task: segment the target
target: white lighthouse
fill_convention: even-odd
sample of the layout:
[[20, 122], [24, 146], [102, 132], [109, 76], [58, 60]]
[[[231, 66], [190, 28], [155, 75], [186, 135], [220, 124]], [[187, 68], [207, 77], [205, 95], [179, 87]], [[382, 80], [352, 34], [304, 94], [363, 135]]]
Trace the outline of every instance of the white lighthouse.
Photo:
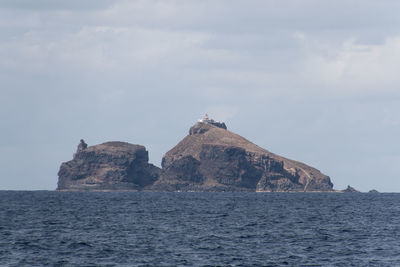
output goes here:
[[204, 114], [206, 115], [201, 119], [197, 121], [199, 122], [206, 123], [215, 123], [215, 122], [214, 120], [209, 118], [208, 114]]
[[227, 129], [226, 125], [225, 124], [225, 123], [213, 120], [214, 119], [209, 118], [208, 114], [204, 114], [206, 115], [201, 119], [197, 120], [199, 121], [197, 122], [210, 124], [216, 126], [220, 128]]

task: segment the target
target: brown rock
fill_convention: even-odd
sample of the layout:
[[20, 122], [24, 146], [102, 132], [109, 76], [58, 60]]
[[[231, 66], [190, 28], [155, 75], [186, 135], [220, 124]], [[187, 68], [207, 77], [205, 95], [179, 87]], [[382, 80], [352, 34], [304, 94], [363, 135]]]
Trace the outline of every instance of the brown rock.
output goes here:
[[189, 134], [163, 157], [162, 164], [162, 174], [159, 180], [151, 187], [153, 190], [168, 191], [284, 191], [332, 191], [333, 185], [328, 177], [316, 169], [302, 163], [278, 156], [254, 144], [242, 137], [227, 130], [225, 124], [199, 122], [190, 129]]
[[123, 142], [110, 142], [88, 147], [82, 139], [77, 151], [74, 155], [73, 160], [62, 163], [59, 171], [58, 190], [141, 190], [147, 186], [151, 185], [159, 176], [160, 169], [153, 165], [148, 163], [148, 153], [144, 146], [130, 144]]

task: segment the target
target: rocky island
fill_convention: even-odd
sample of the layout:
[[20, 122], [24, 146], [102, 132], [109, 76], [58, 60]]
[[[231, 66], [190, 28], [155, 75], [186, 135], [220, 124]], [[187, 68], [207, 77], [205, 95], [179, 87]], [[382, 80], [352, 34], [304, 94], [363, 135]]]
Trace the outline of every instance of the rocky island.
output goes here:
[[58, 190], [134, 190], [157, 191], [225, 191], [294, 192], [333, 191], [333, 185], [329, 177], [323, 174], [318, 170], [303, 163], [288, 159], [277, 155], [252, 143], [241, 136], [227, 130], [225, 123], [215, 121], [206, 117], [190, 128], [188, 135], [174, 147], [163, 156], [161, 169], [148, 163], [148, 154], [144, 147], [121, 142], [110, 142], [99, 145], [88, 147], [81, 143], [72, 161], [62, 163], [59, 174]]
[[58, 183], [58, 190], [141, 190], [147, 186], [152, 184], [159, 178], [160, 168], [148, 163], [148, 153], [144, 146], [131, 144], [123, 142], [109, 142], [98, 145], [88, 147], [82, 139], [72, 160], [62, 164], [58, 173], [59, 178]]

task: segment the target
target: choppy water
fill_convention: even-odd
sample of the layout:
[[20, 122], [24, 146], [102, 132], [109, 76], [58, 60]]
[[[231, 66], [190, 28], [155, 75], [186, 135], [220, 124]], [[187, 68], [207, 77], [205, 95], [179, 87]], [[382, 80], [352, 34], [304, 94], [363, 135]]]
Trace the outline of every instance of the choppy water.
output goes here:
[[400, 194], [344, 194], [322, 193], [191, 193], [75, 192], [16, 192], [0, 191], [0, 266], [200, 266], [369, 266], [400, 266]]

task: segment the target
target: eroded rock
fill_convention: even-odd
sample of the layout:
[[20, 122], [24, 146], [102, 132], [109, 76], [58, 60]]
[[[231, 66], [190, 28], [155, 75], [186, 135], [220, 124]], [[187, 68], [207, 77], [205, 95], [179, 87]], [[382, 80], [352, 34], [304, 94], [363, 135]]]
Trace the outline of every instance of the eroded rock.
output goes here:
[[257, 146], [244, 138], [227, 130], [225, 125], [200, 121], [189, 130], [189, 135], [164, 155], [162, 162], [162, 174], [159, 180], [150, 188], [154, 190], [165, 191], [264, 191], [269, 192], [282, 191], [286, 192], [293, 191], [332, 191], [333, 185], [328, 177], [316, 169], [302, 163], [281, 157]]
[[144, 146], [131, 144], [123, 142], [109, 142], [98, 145], [88, 147], [82, 139], [72, 160], [67, 162], [62, 163], [59, 171], [58, 190], [142, 190], [153, 183], [159, 178], [160, 168], [148, 163], [148, 153]]

